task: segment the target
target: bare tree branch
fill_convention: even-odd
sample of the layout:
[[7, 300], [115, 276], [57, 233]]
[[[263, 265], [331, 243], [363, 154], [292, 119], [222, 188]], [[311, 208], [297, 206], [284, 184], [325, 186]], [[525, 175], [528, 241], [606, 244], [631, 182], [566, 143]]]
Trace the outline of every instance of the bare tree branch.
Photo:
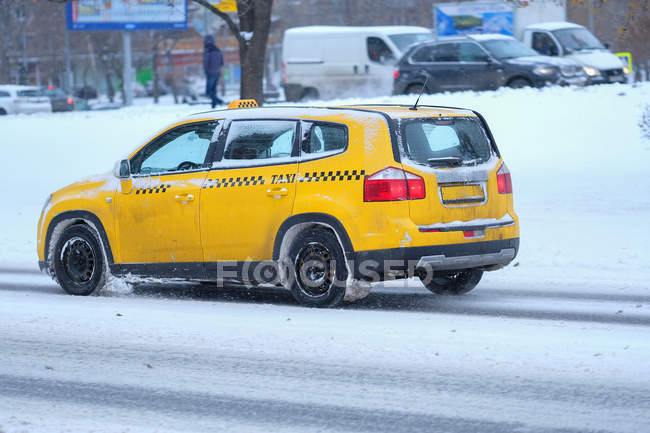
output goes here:
[[194, 2], [201, 5], [224, 20], [228, 26], [230, 30], [238, 41], [239, 44], [246, 44], [246, 41], [241, 34], [239, 26], [236, 24], [228, 14], [221, 11], [212, 5], [206, 0], [191, 0]]

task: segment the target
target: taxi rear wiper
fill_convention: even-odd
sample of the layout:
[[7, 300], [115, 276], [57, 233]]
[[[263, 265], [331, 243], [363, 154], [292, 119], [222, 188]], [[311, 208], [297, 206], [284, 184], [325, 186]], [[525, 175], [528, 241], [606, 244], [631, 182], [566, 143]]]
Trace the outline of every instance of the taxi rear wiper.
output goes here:
[[441, 167], [458, 166], [462, 164], [463, 160], [459, 157], [442, 157], [438, 158], [431, 158], [427, 159], [427, 163], [432, 167]]

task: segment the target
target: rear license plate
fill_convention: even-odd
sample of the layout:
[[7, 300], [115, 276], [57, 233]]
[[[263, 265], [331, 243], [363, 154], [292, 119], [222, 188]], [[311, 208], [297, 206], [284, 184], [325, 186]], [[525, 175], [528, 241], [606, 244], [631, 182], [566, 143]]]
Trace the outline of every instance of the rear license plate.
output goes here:
[[450, 205], [458, 205], [476, 203], [482, 203], [485, 198], [483, 187], [479, 184], [462, 184], [456, 185], [441, 186], [440, 188], [443, 204]]

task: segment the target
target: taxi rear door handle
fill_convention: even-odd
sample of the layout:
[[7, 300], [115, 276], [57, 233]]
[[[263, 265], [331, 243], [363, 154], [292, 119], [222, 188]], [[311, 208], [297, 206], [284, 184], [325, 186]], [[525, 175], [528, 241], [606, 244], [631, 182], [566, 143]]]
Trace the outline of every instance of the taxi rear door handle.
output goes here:
[[190, 202], [194, 200], [194, 195], [190, 194], [177, 194], [176, 196], [175, 194], [175, 199], [177, 202], [186, 203]]
[[267, 195], [272, 197], [275, 198], [281, 198], [288, 195], [288, 191], [287, 188], [275, 188], [271, 189], [268, 189], [266, 193]]

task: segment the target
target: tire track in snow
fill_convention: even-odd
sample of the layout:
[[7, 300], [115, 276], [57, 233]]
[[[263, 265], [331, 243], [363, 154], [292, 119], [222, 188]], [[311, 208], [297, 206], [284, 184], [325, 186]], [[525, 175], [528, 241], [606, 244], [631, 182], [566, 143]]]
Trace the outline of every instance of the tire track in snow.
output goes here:
[[[62, 359], [77, 365], [104, 365], [118, 371], [151, 363], [159, 369], [164, 367], [186, 371], [200, 372], [225, 382], [258, 384], [269, 381], [279, 386], [298, 383], [308, 383], [316, 389], [325, 389], [337, 384], [343, 387], [350, 386], [369, 387], [391, 393], [407, 389], [412, 395], [429, 395], [440, 392], [463, 395], [503, 396], [521, 401], [538, 402], [564, 402], [570, 405], [581, 405], [585, 407], [632, 408], [650, 413], [650, 397], [645, 386], [630, 384], [623, 386], [617, 384], [605, 385], [601, 383], [590, 384], [523, 378], [518, 379], [493, 372], [478, 377], [444, 373], [433, 367], [428, 371], [414, 369], [406, 367], [397, 369], [351, 364], [343, 365], [311, 359], [307, 362], [298, 362], [294, 359], [277, 357], [248, 355], [232, 355], [222, 352], [216, 357], [213, 352], [175, 348], [146, 347], [141, 344], [126, 345], [77, 343], [67, 339], [17, 339], [4, 336], [0, 345], [0, 353], [12, 354], [11, 358], [0, 355], [0, 359], [7, 366], [19, 359], [30, 365], [39, 364], [46, 361], [32, 358], [30, 354], [46, 354], [50, 360]], [[82, 377], [80, 371], [76, 377]]]
[[[584, 293], [523, 290], [487, 290], [462, 297], [443, 297], [423, 292], [419, 293], [410, 289], [405, 294], [396, 290], [384, 290], [380, 287], [362, 300], [345, 304], [340, 308], [348, 310], [364, 310], [420, 312], [507, 318], [629, 325], [650, 326], [650, 315], [645, 311], [638, 311], [630, 305], [650, 305], [650, 296], [621, 294]], [[156, 297], [199, 300], [215, 302], [268, 303], [286, 306], [297, 306], [288, 291], [273, 287], [245, 288], [241, 286], [218, 287], [211, 285], [198, 285], [171, 283], [163, 285], [142, 284], [135, 287], [131, 296]], [[0, 269], [0, 290], [32, 292], [46, 294], [65, 294], [48, 276], [44, 276], [24, 279], [25, 275], [33, 275], [32, 271], [5, 273]], [[569, 305], [566, 301], [586, 301], [587, 305]], [[11, 282], [13, 274], [17, 276], [16, 282]]]
[[561, 429], [537, 428], [518, 422], [496, 422], [477, 419], [450, 417], [377, 408], [371, 409], [339, 406], [331, 404], [300, 403], [263, 399], [237, 397], [210, 393], [179, 391], [145, 387], [44, 379], [18, 376], [0, 375], [0, 396], [67, 402], [95, 406], [107, 406], [133, 410], [143, 410], [161, 413], [177, 413], [203, 417], [222, 418], [275, 425], [344, 431], [389, 432], [403, 431], [431, 433], [432, 428], [449, 433], [468, 433], [472, 432], [491, 433], [589, 433], [608, 433], [604, 430], [559, 428]]

